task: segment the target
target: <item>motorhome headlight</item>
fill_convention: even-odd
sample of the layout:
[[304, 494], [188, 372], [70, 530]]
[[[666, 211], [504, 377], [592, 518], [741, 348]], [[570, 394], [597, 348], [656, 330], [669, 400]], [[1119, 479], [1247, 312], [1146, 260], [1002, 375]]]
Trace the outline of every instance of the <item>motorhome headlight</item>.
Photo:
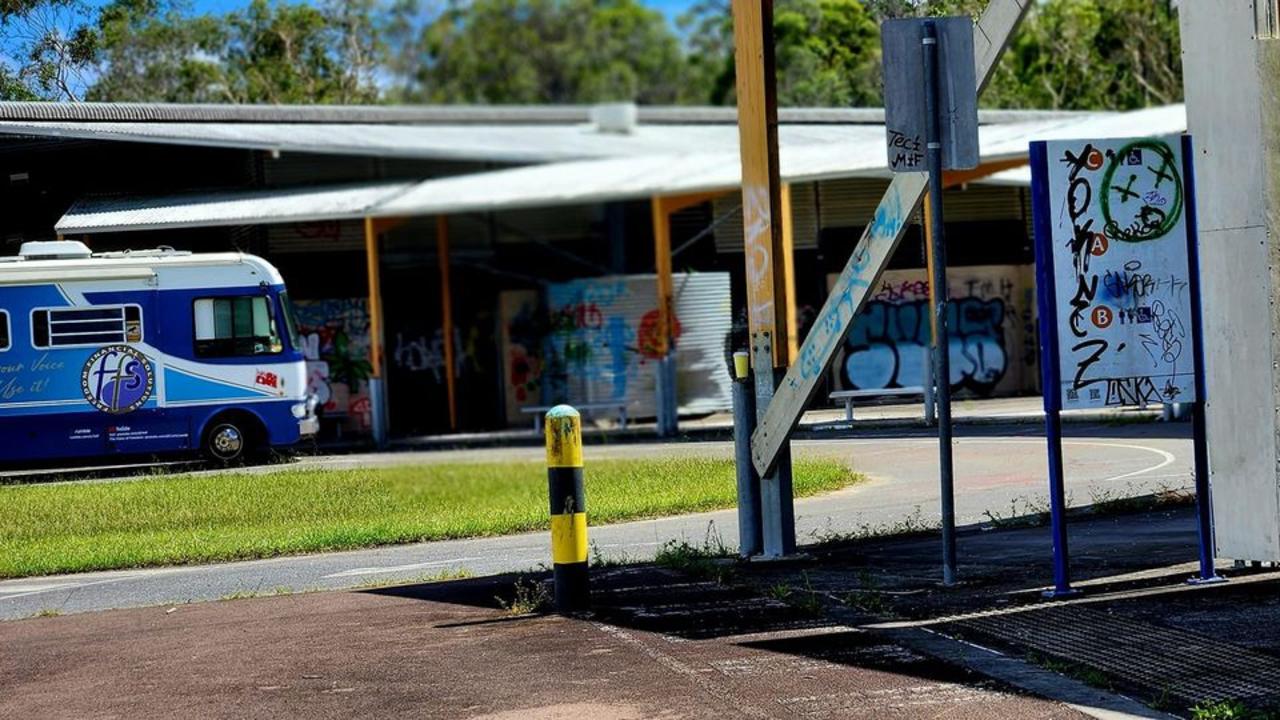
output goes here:
[[301, 402], [303, 403], [298, 403], [291, 406], [291, 412], [294, 417], [298, 419], [302, 419], [307, 417], [309, 413], [308, 402]]

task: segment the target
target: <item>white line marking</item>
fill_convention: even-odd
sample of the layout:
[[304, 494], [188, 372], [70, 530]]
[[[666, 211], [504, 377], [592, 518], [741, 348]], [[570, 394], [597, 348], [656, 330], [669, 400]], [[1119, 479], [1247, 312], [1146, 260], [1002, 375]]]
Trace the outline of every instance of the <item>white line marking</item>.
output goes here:
[[446, 560], [391, 566], [354, 568], [323, 576], [324, 579], [391, 573], [422, 569], [471, 561], [485, 559], [481, 557], [465, 557]]
[[43, 592], [53, 590], [76, 587], [81, 583], [75, 582], [60, 583], [40, 585], [20, 585], [16, 587], [0, 587], [0, 596], [6, 596], [21, 593], [23, 594]]
[[54, 587], [48, 586], [39, 586], [41, 589], [32, 590], [27, 592], [5, 595], [1, 600], [10, 600], [22, 597], [44, 593], [65, 590], [71, 591], [90, 586], [121, 581], [128, 578], [111, 578], [109, 579], [85, 583], [66, 584]]

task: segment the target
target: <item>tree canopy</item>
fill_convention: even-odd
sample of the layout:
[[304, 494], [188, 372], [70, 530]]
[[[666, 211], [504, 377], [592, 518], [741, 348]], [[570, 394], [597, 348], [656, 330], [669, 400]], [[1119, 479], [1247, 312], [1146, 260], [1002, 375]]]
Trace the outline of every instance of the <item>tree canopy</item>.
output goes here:
[[[251, 0], [247, 6], [219, 14], [195, 13], [185, 0], [113, 0], [94, 9], [82, 0], [0, 0], [0, 99], [277, 103], [461, 102], [472, 103], [586, 103], [621, 100], [653, 104], [730, 104], [734, 102], [733, 26], [728, 0], [696, 0], [675, 24], [639, 0], [448, 0], [443, 8], [423, 0]], [[1129, 109], [1181, 100], [1178, 18], [1170, 0], [1045, 0], [1035, 3], [983, 98], [984, 106], [1057, 109]], [[887, 17], [920, 14], [980, 13], [986, 0], [776, 0], [774, 25], [779, 103], [785, 106], [874, 106], [881, 102], [879, 23]]]

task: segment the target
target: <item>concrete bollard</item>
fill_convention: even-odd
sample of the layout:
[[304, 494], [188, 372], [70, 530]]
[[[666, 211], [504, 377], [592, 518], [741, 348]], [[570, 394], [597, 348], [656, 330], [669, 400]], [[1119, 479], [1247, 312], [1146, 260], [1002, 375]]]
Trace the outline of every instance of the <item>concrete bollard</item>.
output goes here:
[[751, 458], [750, 438], [756, 426], [756, 416], [753, 389], [749, 381], [749, 359], [746, 351], [736, 351], [734, 355], [735, 376], [732, 388], [732, 395], [734, 418], [734, 434], [740, 556], [747, 557], [760, 554], [763, 549], [761, 514], [760, 483]]
[[583, 478], [583, 464], [580, 413], [570, 405], [559, 405], [546, 412], [545, 429], [550, 505], [555, 608], [559, 612], [569, 612], [587, 609], [590, 601], [588, 571], [588, 537]]

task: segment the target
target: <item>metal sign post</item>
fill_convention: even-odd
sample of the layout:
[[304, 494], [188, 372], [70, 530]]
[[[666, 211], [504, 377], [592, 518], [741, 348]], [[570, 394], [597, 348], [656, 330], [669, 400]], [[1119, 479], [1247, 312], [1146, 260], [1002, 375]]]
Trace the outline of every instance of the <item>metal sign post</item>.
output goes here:
[[[1058, 321], [1054, 299], [1056, 295], [1053, 252], [1049, 246], [1050, 226], [1048, 213], [1036, 212], [1033, 217], [1035, 237], [1036, 279], [1039, 322], [1040, 358], [1046, 429], [1051, 529], [1052, 533], [1054, 589], [1044, 594], [1053, 597], [1061, 597], [1076, 593], [1070, 586], [1065, 518], [1065, 498], [1060, 415], [1061, 407], [1059, 353], [1057, 331]], [[1030, 147], [1030, 164], [1032, 168], [1032, 189], [1033, 207], [1048, 206], [1048, 180], [1041, 168], [1047, 167], [1045, 143], [1032, 143]]]
[[933, 376], [936, 382], [935, 400], [939, 442], [940, 496], [943, 554], [942, 573], [944, 586], [956, 583], [956, 557], [949, 349], [947, 314], [946, 244], [942, 192], [943, 169], [968, 169], [978, 165], [977, 101], [972, 26], [970, 17], [948, 18], [889, 20], [882, 27], [885, 80], [886, 126], [890, 168], [896, 171], [918, 171], [921, 133], [924, 137], [924, 158], [929, 180], [929, 234], [933, 256], [931, 294], [934, 300]]
[[1187, 199], [1185, 204], [1187, 237], [1188, 277], [1190, 300], [1192, 305], [1191, 324], [1193, 355], [1196, 370], [1194, 379], [1195, 399], [1192, 412], [1194, 465], [1196, 496], [1199, 563], [1199, 574], [1188, 581], [1192, 583], [1224, 582], [1225, 578], [1217, 574], [1214, 563], [1215, 550], [1211, 486], [1208, 459], [1205, 403], [1207, 399], [1205, 376], [1202, 308], [1201, 304], [1198, 229], [1195, 202], [1195, 184], [1193, 143], [1190, 135], [1182, 135], [1182, 147], [1184, 188]]

